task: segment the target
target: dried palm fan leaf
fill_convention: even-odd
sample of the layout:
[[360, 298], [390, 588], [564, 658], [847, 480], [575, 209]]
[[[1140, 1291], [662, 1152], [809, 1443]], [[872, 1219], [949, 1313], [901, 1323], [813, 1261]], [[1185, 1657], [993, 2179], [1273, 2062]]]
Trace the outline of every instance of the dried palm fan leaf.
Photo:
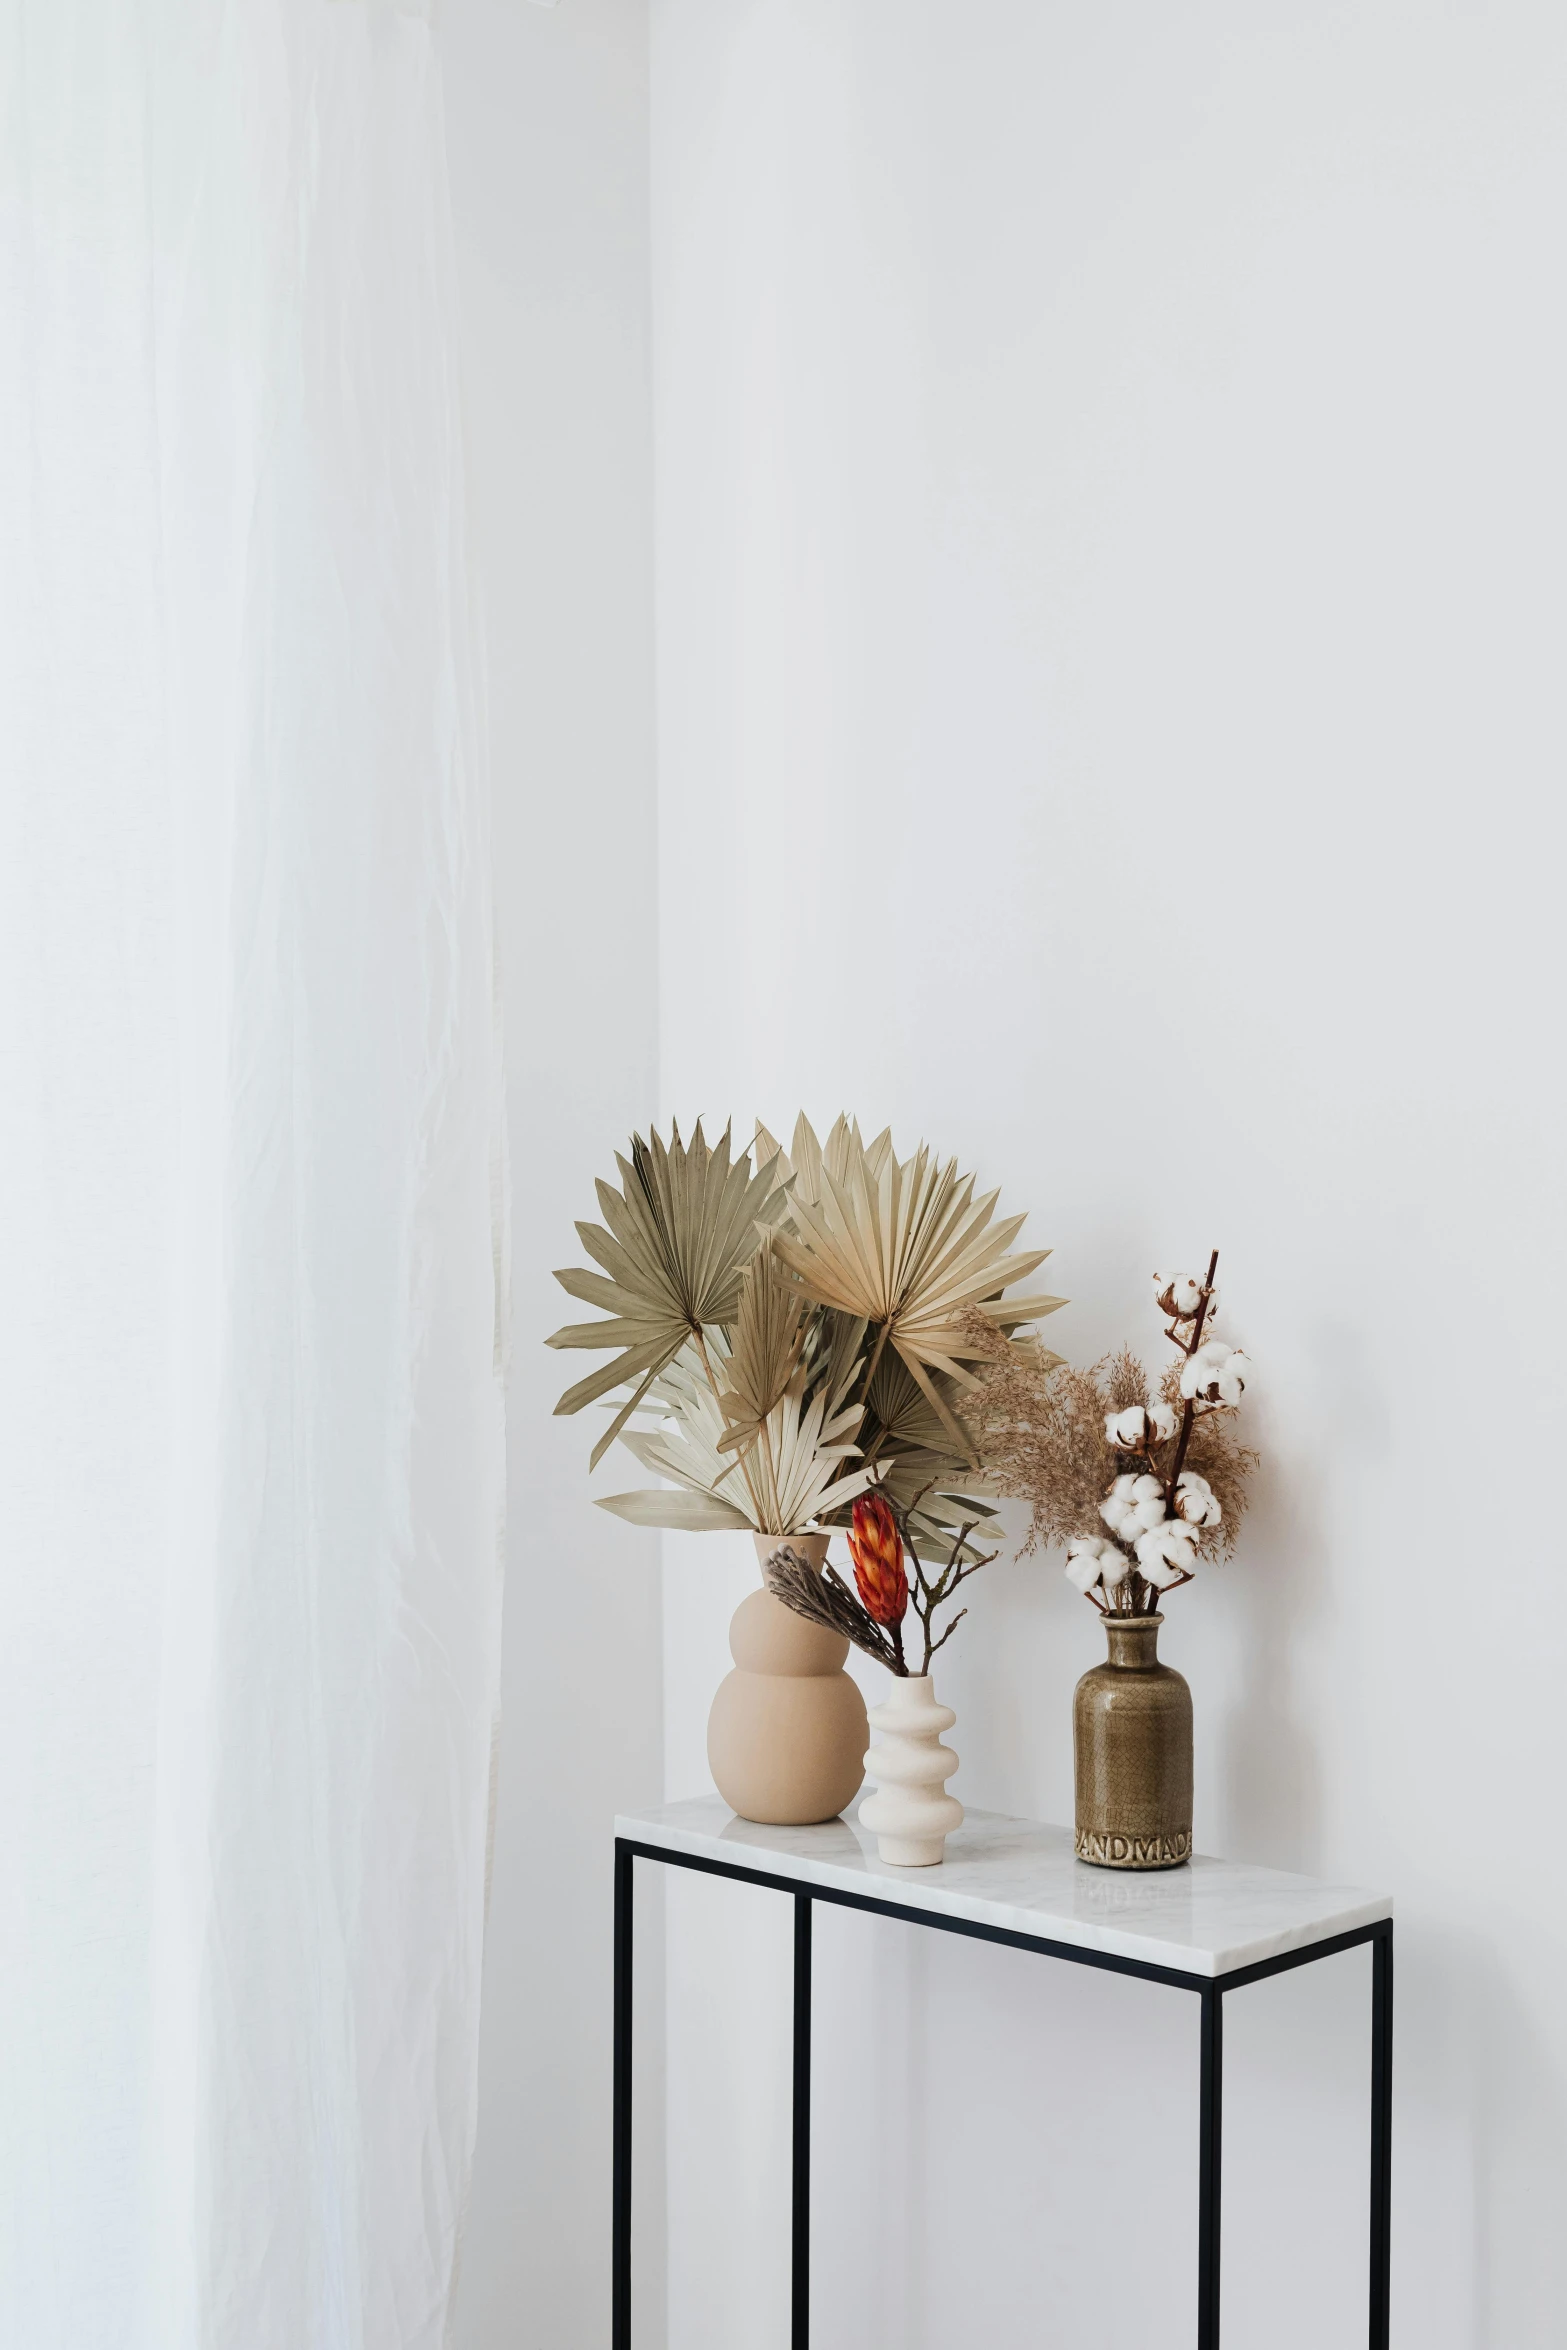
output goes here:
[[[645, 1491], [603, 1498], [599, 1505], [635, 1523], [692, 1530], [743, 1526], [780, 1535], [800, 1531], [868, 1487], [872, 1472], [843, 1468], [859, 1451], [854, 1439], [862, 1408], [844, 1398], [858, 1364], [850, 1361], [841, 1384], [809, 1383], [803, 1366], [797, 1366], [789, 1390], [771, 1408], [744, 1463], [722, 1449], [726, 1430], [723, 1402], [730, 1355], [721, 1332], [709, 1333], [707, 1364], [692, 1345], [654, 1382], [643, 1407], [658, 1412], [663, 1424], [655, 1430], [623, 1429], [620, 1438], [648, 1470], [673, 1482], [680, 1492]], [[716, 1397], [707, 1375], [710, 1364], [719, 1381]]]
[[884, 1135], [868, 1147], [851, 1127], [844, 1176], [837, 1178], [823, 1155], [820, 1198], [812, 1202], [796, 1181], [789, 1208], [791, 1230], [774, 1234], [774, 1254], [815, 1300], [877, 1326], [872, 1373], [886, 1345], [893, 1347], [942, 1420], [949, 1439], [971, 1463], [974, 1457], [960, 1423], [936, 1383], [938, 1376], [964, 1387], [977, 1349], [962, 1320], [972, 1307], [1000, 1327], [1013, 1327], [1056, 1309], [1062, 1300], [1041, 1295], [1003, 1300], [1002, 1292], [1045, 1260], [1048, 1250], [1010, 1252], [1024, 1216], [992, 1221], [998, 1192], [974, 1200], [972, 1177], [960, 1177], [955, 1160], [937, 1162], [923, 1143], [909, 1161], [899, 1161]]
[[725, 1431], [719, 1443], [723, 1452], [747, 1450], [757, 1441], [760, 1428], [788, 1389], [799, 1366], [806, 1343], [808, 1303], [797, 1284], [784, 1285], [773, 1274], [769, 1241], [765, 1239], [743, 1273], [735, 1325], [731, 1336], [722, 1397]]
[[[994, 1517], [994, 1486], [987, 1475], [970, 1468], [972, 1441], [967, 1424], [961, 1422], [963, 1392], [938, 1379], [948, 1410], [962, 1423], [971, 1451], [958, 1451], [945, 1422], [898, 1355], [884, 1352], [871, 1380], [859, 1440], [867, 1463], [876, 1469], [879, 1483], [908, 1525], [912, 1538], [933, 1554], [949, 1548], [965, 1524]], [[963, 1556], [979, 1555], [973, 1542], [963, 1543]]]
[[764, 1424], [751, 1468], [760, 1491], [763, 1521], [759, 1531], [780, 1533], [799, 1532], [834, 1509], [847, 1504], [873, 1482], [873, 1473], [865, 1467], [839, 1470], [841, 1465], [858, 1458], [859, 1448], [854, 1439], [861, 1417], [861, 1406], [832, 1397], [827, 1387], [821, 1385], [810, 1396], [791, 1388]]
[[[818, 1305], [811, 1308], [806, 1325], [806, 1338], [803, 1359], [807, 1385], [812, 1388], [823, 1383], [846, 1399], [855, 1375], [865, 1363], [866, 1322]], [[791, 1275], [780, 1273], [774, 1258], [774, 1273], [794, 1288], [798, 1287]]]
[[653, 1487], [596, 1499], [598, 1505], [633, 1524], [651, 1529], [688, 1532], [755, 1531], [753, 1517], [698, 1488]]
[[974, 1493], [959, 1494], [945, 1489], [927, 1490], [912, 1462], [896, 1462], [878, 1483], [900, 1514], [911, 1540], [925, 1561], [972, 1562], [981, 1556], [981, 1543], [998, 1538], [996, 1504]]
[[[968, 1471], [969, 1453], [954, 1448], [947, 1424], [899, 1356], [883, 1352], [867, 1390], [866, 1446], [868, 1457], [880, 1462], [912, 1454], [928, 1465], [932, 1474], [946, 1469], [956, 1476]], [[949, 1410], [956, 1409], [954, 1394], [946, 1395]]]
[[725, 1422], [708, 1372], [724, 1370], [724, 1344], [720, 1332], [709, 1335], [707, 1362], [689, 1345], [655, 1380], [636, 1408], [656, 1415], [652, 1428], [622, 1427], [619, 1438], [649, 1472], [673, 1482], [677, 1492], [653, 1489], [600, 1498], [598, 1505], [637, 1524], [693, 1530], [746, 1529], [755, 1527], [757, 1511], [739, 1463], [719, 1450]]
[[[824, 1169], [837, 1183], [845, 1182], [859, 1139], [857, 1126], [841, 1112], [831, 1128], [825, 1145], [821, 1144], [803, 1111], [797, 1118], [788, 1155], [763, 1125], [757, 1122], [754, 1145], [760, 1158], [777, 1154], [779, 1179], [788, 1183], [791, 1194], [810, 1204], [818, 1204], [822, 1198]], [[866, 1159], [875, 1175], [892, 1155], [890, 1129], [884, 1129], [871, 1144], [863, 1146]]]
[[690, 1340], [701, 1346], [703, 1327], [732, 1323], [738, 1309], [741, 1277], [758, 1244], [758, 1231], [775, 1223], [786, 1202], [772, 1162], [754, 1171], [747, 1152], [732, 1160], [729, 1128], [715, 1148], [706, 1144], [699, 1119], [688, 1146], [674, 1125], [668, 1147], [655, 1130], [648, 1141], [633, 1136], [630, 1162], [617, 1154], [623, 1189], [618, 1192], [601, 1179], [596, 1187], [605, 1227], [581, 1221], [576, 1227], [584, 1247], [602, 1271], [558, 1270], [555, 1277], [573, 1298], [603, 1309], [608, 1319], [561, 1328], [546, 1343], [561, 1348], [617, 1349], [616, 1358], [566, 1391], [555, 1410], [570, 1415], [621, 1385], [639, 1382], [591, 1453], [596, 1465], [655, 1381]]

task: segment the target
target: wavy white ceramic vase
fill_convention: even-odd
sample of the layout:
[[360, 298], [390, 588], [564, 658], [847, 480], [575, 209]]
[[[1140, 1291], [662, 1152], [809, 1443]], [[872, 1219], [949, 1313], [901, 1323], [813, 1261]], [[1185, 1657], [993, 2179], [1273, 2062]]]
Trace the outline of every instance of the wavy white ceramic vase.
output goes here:
[[963, 1806], [945, 1792], [945, 1782], [958, 1768], [959, 1757], [940, 1738], [956, 1722], [955, 1712], [935, 1700], [931, 1676], [894, 1677], [888, 1699], [869, 1713], [869, 1722], [881, 1737], [865, 1756], [866, 1773], [876, 1781], [877, 1792], [861, 1803], [858, 1820], [876, 1834], [881, 1858], [892, 1865], [910, 1867], [933, 1866], [943, 1861], [945, 1837], [962, 1824]]

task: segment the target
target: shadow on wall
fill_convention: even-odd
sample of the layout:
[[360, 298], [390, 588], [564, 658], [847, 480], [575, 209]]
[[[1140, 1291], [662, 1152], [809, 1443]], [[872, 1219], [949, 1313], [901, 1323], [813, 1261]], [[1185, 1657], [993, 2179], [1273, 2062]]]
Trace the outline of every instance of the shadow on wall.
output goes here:
[[[1404, 1928], [1401, 1951], [1402, 2032], [1416, 2078], [1449, 2083], [1453, 2102], [1444, 2112], [1404, 2103], [1396, 2158], [1413, 2170], [1416, 2185], [1428, 2160], [1427, 2129], [1439, 2158], [1461, 2174], [1447, 2183], [1445, 2199], [1451, 2209], [1461, 2193], [1472, 2210], [1472, 2279], [1466, 2340], [1485, 2350], [1552, 2350], [1559, 2337], [1541, 2314], [1560, 2307], [1567, 2288], [1567, 2259], [1557, 2185], [1567, 2167], [1567, 2081], [1551, 2057], [1539, 2014], [1520, 1996], [1517, 1975], [1497, 1963], [1494, 1940], [1461, 1931]], [[1557, 1999], [1555, 1982], [1539, 1986], [1541, 2004]], [[1430, 2048], [1415, 2056], [1427, 2034]]]
[[1226, 1611], [1237, 1629], [1237, 1700], [1219, 1727], [1226, 1851], [1270, 1865], [1313, 1873], [1333, 1870], [1325, 1845], [1320, 1725], [1302, 1685], [1301, 1657], [1315, 1634], [1330, 1645], [1335, 1619], [1330, 1525], [1343, 1519], [1317, 1466], [1322, 1460], [1384, 1468], [1393, 1448], [1387, 1397], [1368, 1363], [1362, 1332], [1351, 1323], [1321, 1323], [1308, 1333], [1303, 1368], [1324, 1415], [1305, 1444], [1281, 1447], [1264, 1409], [1253, 1438], [1261, 1454], [1242, 1539], [1241, 1572], [1224, 1572]]
[[[1398, 2138], [1395, 2165], [1395, 2243], [1407, 2243], [1419, 2207], [1467, 2213], [1470, 2254], [1457, 2309], [1451, 2273], [1442, 2279], [1442, 2310], [1421, 2310], [1427, 2281], [1402, 2275], [1403, 2323], [1418, 2330], [1423, 2320], [1478, 2350], [1555, 2350], [1556, 2335], [1540, 2332], [1540, 2314], [1567, 2300], [1567, 2251], [1553, 2185], [1567, 2170], [1567, 2077], [1552, 2056], [1548, 2017], [1558, 1990], [1505, 1963], [1504, 1892], [1471, 1887], [1467, 1913], [1438, 1914], [1407, 1872], [1399, 1885]], [[1236, 1631], [1234, 1701], [1217, 1726], [1226, 1852], [1308, 1872], [1333, 1869], [1333, 1826], [1324, 1816], [1324, 1750], [1337, 1731], [1319, 1716], [1305, 1663], [1317, 1638], [1329, 1643], [1337, 1613], [1331, 1525], [1345, 1521], [1343, 1499], [1307, 1467], [1312, 1459], [1333, 1460], [1338, 1477], [1385, 1479], [1396, 1445], [1387, 1394], [1369, 1364], [1362, 1334], [1352, 1325], [1323, 1323], [1310, 1333], [1307, 1364], [1325, 1413], [1308, 1446], [1279, 1447], [1264, 1422], [1256, 1439], [1262, 1455], [1246, 1525], [1243, 1570], [1225, 1574], [1225, 1605]], [[1457, 1740], [1485, 1735], [1479, 1714], [1466, 1708], [1454, 1718]], [[1472, 1838], [1480, 1822], [1455, 1817], [1449, 1833]], [[1476, 1931], [1476, 1908], [1484, 1905], [1489, 1932]], [[1520, 1925], [1529, 1906], [1528, 1888], [1519, 1888]]]
[[1266, 1454], [1256, 1476], [1246, 1521], [1244, 1570], [1226, 1575], [1225, 1600], [1237, 1630], [1237, 1699], [1218, 1728], [1227, 1854], [1317, 1874], [1323, 1830], [1320, 1760], [1316, 1733], [1298, 1686], [1299, 1642], [1327, 1610], [1328, 1550], [1322, 1509], [1299, 1478], [1270, 1464]]

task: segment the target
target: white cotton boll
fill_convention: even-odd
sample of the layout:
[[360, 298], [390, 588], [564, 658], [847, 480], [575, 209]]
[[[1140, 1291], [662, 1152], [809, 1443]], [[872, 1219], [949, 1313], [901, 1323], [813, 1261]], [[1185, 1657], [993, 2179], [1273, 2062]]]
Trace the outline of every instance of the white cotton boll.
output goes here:
[[1181, 1372], [1180, 1391], [1184, 1398], [1233, 1406], [1240, 1403], [1252, 1371], [1250, 1359], [1240, 1350], [1232, 1349], [1223, 1341], [1206, 1342], [1187, 1362]]
[[1207, 1481], [1194, 1471], [1183, 1471], [1179, 1477], [1173, 1510], [1178, 1518], [1197, 1528], [1216, 1526], [1222, 1521], [1222, 1508]]
[[1185, 1320], [1194, 1317], [1201, 1303], [1203, 1288], [1194, 1276], [1184, 1273], [1157, 1273], [1153, 1276], [1158, 1290], [1157, 1303], [1162, 1311], [1173, 1318]]
[[1113, 1532], [1119, 1532], [1130, 1515], [1130, 1496], [1132, 1487], [1137, 1481], [1133, 1475], [1129, 1474], [1117, 1477], [1099, 1508], [1100, 1516]]
[[1114, 1589], [1125, 1577], [1130, 1565], [1124, 1553], [1113, 1543], [1097, 1537], [1083, 1537], [1069, 1544], [1065, 1572], [1068, 1579], [1085, 1594], [1102, 1582], [1107, 1589]]
[[1180, 1391], [1183, 1398], [1192, 1399], [1203, 1396], [1212, 1382], [1216, 1379], [1231, 1350], [1223, 1341], [1210, 1341], [1201, 1346], [1186, 1362], [1181, 1372]]
[[1136, 1542], [1137, 1564], [1145, 1579], [1161, 1589], [1194, 1572], [1195, 1563], [1195, 1532], [1178, 1520], [1174, 1520], [1144, 1534]]
[[1158, 1479], [1149, 1474], [1135, 1479], [1131, 1502], [1132, 1510], [1140, 1526], [1146, 1529], [1156, 1527], [1165, 1521], [1166, 1509], [1164, 1490]]
[[1107, 1414], [1105, 1420], [1106, 1439], [1113, 1448], [1124, 1450], [1143, 1450], [1152, 1442], [1167, 1440], [1174, 1434], [1174, 1415], [1170, 1405], [1160, 1403], [1147, 1406], [1133, 1405], [1117, 1413]]
[[1138, 1475], [1126, 1474], [1116, 1479], [1100, 1508], [1100, 1515], [1113, 1532], [1134, 1541], [1140, 1533], [1161, 1523], [1166, 1515], [1163, 1490], [1158, 1479], [1148, 1474]]

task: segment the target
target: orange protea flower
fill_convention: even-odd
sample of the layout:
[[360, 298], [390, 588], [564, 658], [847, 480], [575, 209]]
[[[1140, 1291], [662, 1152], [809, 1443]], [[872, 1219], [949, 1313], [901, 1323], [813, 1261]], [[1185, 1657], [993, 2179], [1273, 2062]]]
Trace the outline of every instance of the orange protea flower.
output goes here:
[[882, 1495], [873, 1491], [854, 1500], [851, 1529], [848, 1538], [856, 1586], [863, 1605], [876, 1622], [888, 1628], [900, 1624], [908, 1608], [909, 1595], [901, 1534], [892, 1508]]

